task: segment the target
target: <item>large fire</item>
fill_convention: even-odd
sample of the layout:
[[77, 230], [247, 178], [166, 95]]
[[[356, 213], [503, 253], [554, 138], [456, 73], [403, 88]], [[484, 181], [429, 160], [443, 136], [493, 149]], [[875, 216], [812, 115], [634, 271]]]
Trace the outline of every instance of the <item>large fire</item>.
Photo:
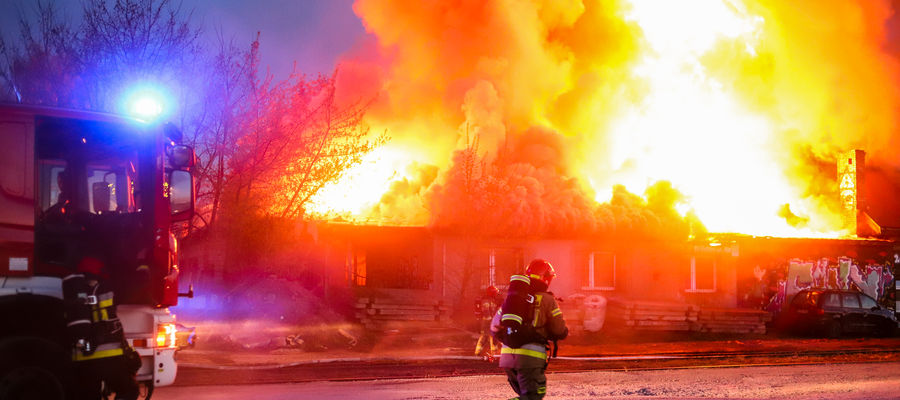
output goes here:
[[[869, 149], [872, 158], [889, 158], [883, 150], [895, 145], [898, 65], [888, 41], [892, 9], [889, 2], [805, 2], [718, 0], [666, 1], [470, 1], [422, 2], [358, 0], [354, 7], [370, 34], [367, 42], [343, 59], [339, 81], [341, 95], [351, 99], [369, 96], [376, 99], [366, 118], [373, 131], [386, 130], [393, 140], [315, 200], [312, 212], [338, 214], [371, 222], [425, 224], [440, 216], [440, 197], [453, 182], [450, 171], [460, 166], [453, 153], [478, 140], [478, 154], [489, 164], [500, 154], [513, 148], [519, 159], [506, 161], [504, 186], [542, 200], [550, 210], [582, 202], [558, 199], [550, 192], [564, 186], [574, 197], [583, 194], [597, 205], [611, 201], [617, 184], [638, 195], [664, 180], [682, 195], [671, 198], [678, 212], [694, 214], [710, 231], [780, 236], [837, 236], [843, 233], [834, 168], [838, 153], [855, 148]], [[441, 172], [415, 173], [423, 169]]]

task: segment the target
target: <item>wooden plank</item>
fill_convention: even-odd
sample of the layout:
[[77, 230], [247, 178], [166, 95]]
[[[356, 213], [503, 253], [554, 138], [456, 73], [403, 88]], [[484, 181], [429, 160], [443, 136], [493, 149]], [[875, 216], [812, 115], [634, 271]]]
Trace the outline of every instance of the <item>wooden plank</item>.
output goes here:
[[649, 326], [660, 326], [683, 327], [688, 327], [689, 325], [688, 323], [684, 322], [657, 321], [630, 321], [625, 324], [629, 326], [636, 326], [640, 327]]
[[380, 304], [399, 304], [420, 305], [424, 305], [435, 306], [440, 304], [440, 300], [427, 300], [417, 299], [403, 300], [391, 298], [374, 298], [371, 303]]
[[422, 306], [414, 305], [392, 304], [375, 304], [370, 308], [377, 309], [395, 309], [418, 310], [424, 310], [433, 311], [436, 309], [435, 306]]
[[687, 313], [683, 312], [671, 311], [654, 311], [650, 312], [635, 312], [633, 316], [641, 318], [644, 317], [668, 317], [672, 316], [681, 317], [686, 317]]
[[434, 315], [405, 315], [401, 316], [397, 315], [375, 315], [372, 319], [376, 321], [435, 321]]
[[429, 315], [433, 316], [437, 314], [432, 310], [414, 310], [392, 309], [382, 309], [377, 311], [376, 315]]

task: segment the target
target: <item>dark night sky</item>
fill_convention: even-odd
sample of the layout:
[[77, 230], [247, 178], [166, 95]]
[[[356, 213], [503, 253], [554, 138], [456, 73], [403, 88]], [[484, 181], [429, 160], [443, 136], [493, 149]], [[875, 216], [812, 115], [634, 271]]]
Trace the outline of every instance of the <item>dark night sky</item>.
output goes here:
[[[183, 11], [193, 10], [192, 21], [204, 31], [204, 43], [215, 43], [217, 31], [221, 31], [226, 39], [233, 38], [237, 45], [247, 47], [257, 31], [261, 32], [262, 63], [269, 66], [276, 77], [283, 78], [290, 72], [295, 60], [299, 71], [309, 74], [329, 73], [334, 69], [337, 57], [354, 46], [365, 34], [362, 24], [352, 10], [352, 0], [172, 0], [172, 4], [181, 4]], [[37, 0], [0, 0], [0, 26], [5, 37], [16, 32], [19, 10], [25, 10], [29, 16]], [[62, 8], [67, 18], [77, 18], [80, 14], [80, 2], [76, 0], [50, 0]]]

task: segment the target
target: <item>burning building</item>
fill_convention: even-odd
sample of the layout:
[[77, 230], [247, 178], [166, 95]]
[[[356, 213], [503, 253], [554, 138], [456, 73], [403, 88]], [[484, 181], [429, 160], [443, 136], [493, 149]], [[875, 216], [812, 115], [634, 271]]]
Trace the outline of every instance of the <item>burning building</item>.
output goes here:
[[[366, 118], [375, 131], [386, 130], [392, 138], [335, 186], [323, 189], [310, 208], [315, 214], [339, 216], [355, 224], [332, 224], [323, 235], [338, 244], [333, 266], [350, 286], [384, 294], [417, 291], [450, 304], [489, 284], [500, 285], [532, 257], [549, 258], [561, 271], [554, 288], [559, 295], [600, 293], [612, 297], [730, 307], [763, 307], [779, 293], [780, 282], [794, 276], [794, 288], [807, 284], [854, 285], [889, 300], [896, 254], [898, 163], [888, 149], [898, 145], [896, 110], [900, 99], [896, 35], [898, 19], [891, 2], [851, 2], [841, 3], [714, 0], [683, 2], [490, 2], [416, 3], [360, 0], [354, 6], [369, 34], [364, 44], [343, 58], [338, 91], [347, 99], [376, 98]], [[820, 271], [838, 278], [820, 281]]]
[[387, 132], [391, 141], [369, 154], [336, 184], [322, 189], [306, 209], [317, 217], [348, 222], [323, 224], [316, 241], [328, 247], [326, 279], [352, 288], [358, 298], [429, 299], [440, 312], [471, 306], [469, 299], [481, 286], [500, 285], [535, 256], [550, 259], [560, 272], [553, 289], [560, 296], [599, 294], [632, 300], [679, 303], [710, 307], [763, 307], [807, 284], [857, 286], [888, 302], [895, 272], [900, 166], [891, 150], [899, 145], [897, 110], [900, 105], [897, 18], [892, 1], [866, 1], [833, 3], [750, 0], [637, 1], [467, 1], [421, 2], [358, 0], [353, 6], [369, 34], [341, 59], [335, 96], [342, 102], [372, 101], [364, 119], [373, 132]]

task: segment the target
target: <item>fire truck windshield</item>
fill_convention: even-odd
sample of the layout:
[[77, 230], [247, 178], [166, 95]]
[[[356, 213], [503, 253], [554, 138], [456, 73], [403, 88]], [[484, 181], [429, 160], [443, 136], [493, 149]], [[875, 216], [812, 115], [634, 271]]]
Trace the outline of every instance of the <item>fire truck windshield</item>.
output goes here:
[[48, 129], [38, 134], [38, 192], [40, 208], [44, 214], [65, 213], [89, 213], [93, 214], [122, 213], [132, 213], [140, 211], [140, 199], [137, 195], [139, 188], [138, 183], [139, 165], [137, 145], [131, 137], [132, 132], [111, 132], [108, 126], [100, 132], [78, 127], [82, 129]]

